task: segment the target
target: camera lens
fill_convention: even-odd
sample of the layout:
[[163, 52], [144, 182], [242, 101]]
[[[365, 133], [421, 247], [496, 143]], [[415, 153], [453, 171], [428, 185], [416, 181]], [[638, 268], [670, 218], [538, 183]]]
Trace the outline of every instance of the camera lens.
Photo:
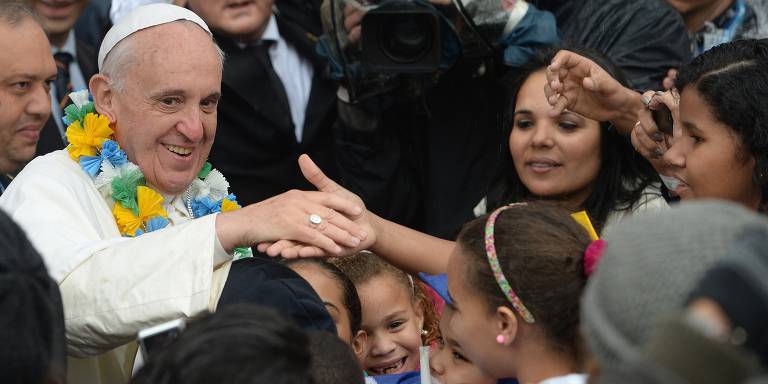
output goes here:
[[435, 39], [432, 29], [428, 28], [429, 24], [429, 20], [424, 20], [424, 15], [418, 14], [401, 14], [396, 17], [391, 17], [385, 22], [379, 25], [380, 29], [377, 34], [382, 52], [393, 61], [401, 63], [412, 63], [420, 61], [431, 49]]

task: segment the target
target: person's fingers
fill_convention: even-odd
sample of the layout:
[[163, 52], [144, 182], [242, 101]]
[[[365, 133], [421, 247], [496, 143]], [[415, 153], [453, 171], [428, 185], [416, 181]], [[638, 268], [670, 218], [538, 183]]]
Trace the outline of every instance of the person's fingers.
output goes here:
[[342, 249], [340, 245], [320, 231], [307, 225], [308, 226], [300, 226], [296, 238], [297, 241], [310, 245], [315, 246], [334, 255], [342, 253]]
[[548, 113], [550, 117], [554, 117], [558, 116], [563, 113], [563, 112], [568, 106], [569, 101], [568, 101], [567, 97], [561, 94], [557, 96], [557, 100]]
[[309, 246], [305, 246], [297, 246], [298, 257], [304, 258], [311, 257], [324, 257], [329, 255], [317, 247]]
[[362, 213], [362, 208], [354, 202], [346, 198], [330, 193], [325, 192], [309, 191], [301, 192], [297, 191], [296, 198], [300, 200], [308, 200], [314, 203], [319, 204], [332, 209], [342, 214], [347, 217], [356, 218]]
[[299, 157], [298, 161], [300, 169], [305, 179], [315, 186], [319, 191], [332, 193], [342, 188], [341, 186], [331, 179], [327, 177], [324, 173], [313, 161], [308, 155], [303, 154]]
[[361, 10], [354, 7], [348, 4], [344, 7], [344, 25], [346, 30], [348, 31], [352, 29], [352, 27], [359, 26], [365, 13]]
[[327, 213], [323, 217], [324, 221], [329, 223], [345, 232], [350, 234], [353, 238], [346, 242], [345, 245], [353, 247], [357, 247], [361, 240], [365, 240], [367, 234], [359, 225], [348, 218], [336, 212], [332, 209], [328, 209]]
[[361, 28], [360, 26], [356, 26], [351, 28], [348, 32], [347, 38], [350, 44], [356, 44], [360, 41], [361, 37]]
[[275, 243], [269, 242], [263, 242], [265, 243], [261, 243], [257, 244], [257, 251], [262, 253], [266, 253], [267, 249]]
[[640, 152], [645, 156], [649, 156], [655, 159], [660, 158], [663, 154], [663, 149], [659, 145], [659, 144], [646, 134], [645, 128], [641, 124], [637, 124], [633, 131], [635, 139], [636, 148], [640, 148], [644, 149]]
[[[268, 256], [273, 257], [281, 256], [285, 258], [291, 258], [286, 256], [283, 252], [288, 249], [292, 248], [296, 244], [289, 240], [280, 240], [273, 243], [264, 243], [260, 244], [257, 248], [260, 252], [266, 253]], [[262, 244], [269, 245], [262, 250]]]
[[[345, 217], [337, 213], [321, 215], [324, 216], [319, 224], [310, 224], [311, 227], [334, 241], [336, 244], [348, 247], [357, 247], [360, 243], [360, 238], [359, 238], [352, 234], [361, 231], [357, 225], [350, 221]], [[343, 228], [350, 228], [349, 232]]]

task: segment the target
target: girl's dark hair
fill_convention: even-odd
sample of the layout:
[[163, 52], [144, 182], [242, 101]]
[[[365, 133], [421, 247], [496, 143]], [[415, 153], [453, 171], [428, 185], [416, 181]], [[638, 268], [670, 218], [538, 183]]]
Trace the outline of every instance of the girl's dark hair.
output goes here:
[[316, 266], [322, 270], [327, 276], [335, 280], [342, 288], [344, 304], [350, 318], [351, 334], [354, 336], [361, 329], [362, 313], [360, 300], [354, 284], [346, 274], [333, 264], [318, 258], [301, 258], [299, 259], [292, 259], [284, 260], [283, 263], [291, 268], [300, 268], [303, 266]]
[[401, 287], [409, 292], [412, 302], [422, 310], [424, 318], [423, 329], [427, 334], [422, 336], [422, 344], [427, 346], [439, 338], [439, 320], [433, 299], [429, 295], [425, 286], [421, 281], [389, 263], [374, 253], [367, 251], [362, 251], [352, 256], [329, 259], [330, 261], [346, 274], [357, 287], [378, 276], [387, 274], [393, 277]]
[[[584, 252], [591, 241], [585, 229], [572, 218], [566, 209], [546, 202], [531, 202], [504, 210], [497, 217], [494, 230], [496, 251], [501, 268], [511, 287], [531, 313], [537, 326], [545, 332], [553, 348], [574, 357], [578, 363], [582, 357], [582, 343], [578, 331], [580, 319], [579, 310], [580, 298], [587, 281], [583, 259]], [[468, 261], [465, 285], [471, 287], [482, 296], [490, 312], [501, 306], [512, 307], [500, 288], [490, 268], [486, 254], [484, 234], [487, 219], [487, 215], [467, 223], [459, 235], [457, 242]], [[520, 321], [524, 320], [513, 310]]]
[[716, 46], [697, 57], [680, 69], [675, 86], [682, 93], [688, 86], [693, 86], [705, 102], [714, 117], [726, 125], [734, 132], [740, 147], [741, 161], [747, 161], [751, 155], [756, 160], [752, 176], [754, 185], [758, 187], [762, 195], [759, 209], [764, 212], [768, 203], [768, 40], [762, 40], [740, 40]]
[[[608, 122], [600, 122], [602, 159], [593, 190], [582, 204], [582, 208], [587, 211], [597, 231], [601, 231], [610, 213], [616, 210], [630, 210], [637, 201], [643, 197], [645, 189], [652, 183], [659, 181], [658, 175], [648, 161], [636, 153], [628, 138], [623, 136]], [[516, 171], [508, 146], [508, 140], [504, 140], [500, 155], [499, 167], [493, 180], [488, 195], [488, 211], [509, 203], [536, 199], [520, 179]], [[544, 69], [549, 65], [559, 49], [549, 48], [538, 51], [529, 62], [522, 67], [511, 69], [502, 81], [506, 92], [507, 107], [504, 113], [504, 137], [508, 138], [513, 128], [514, 114], [517, 95], [526, 80], [534, 73]], [[603, 55], [591, 50], [580, 48], [564, 48], [593, 60], [626, 87], [627, 80], [618, 67]]]

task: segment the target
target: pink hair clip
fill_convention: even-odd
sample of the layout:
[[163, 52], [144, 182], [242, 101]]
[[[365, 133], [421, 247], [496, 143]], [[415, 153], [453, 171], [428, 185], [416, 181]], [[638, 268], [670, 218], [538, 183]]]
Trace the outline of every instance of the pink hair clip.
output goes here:
[[592, 241], [586, 249], [584, 253], [584, 270], [587, 277], [591, 276], [600, 260], [604, 251], [605, 247], [605, 241], [601, 239], [597, 239], [599, 240]]
[[523, 318], [526, 322], [531, 324], [535, 322], [532, 315], [519, 298], [514, 291], [504, 275], [499, 262], [495, 246], [495, 238], [494, 234], [495, 222], [500, 213], [507, 209], [518, 206], [525, 206], [527, 203], [515, 203], [509, 205], [503, 206], [497, 209], [490, 214], [485, 225], [485, 240], [486, 254], [488, 261], [497, 283], [506, 297], [515, 309]]

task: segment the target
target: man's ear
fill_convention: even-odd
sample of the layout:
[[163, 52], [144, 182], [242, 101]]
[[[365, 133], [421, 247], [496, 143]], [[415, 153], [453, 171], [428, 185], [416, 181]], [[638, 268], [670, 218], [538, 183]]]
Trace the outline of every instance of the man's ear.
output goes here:
[[100, 74], [96, 74], [89, 80], [89, 87], [94, 100], [94, 104], [96, 112], [108, 118], [111, 123], [116, 122], [116, 111], [114, 99], [116, 92], [114, 88], [113, 83], [106, 75]]
[[496, 309], [496, 334], [503, 336], [503, 340], [500, 344], [504, 346], [510, 346], [515, 341], [519, 328], [518, 320], [511, 308], [505, 306], [501, 306]]
[[352, 349], [361, 364], [363, 361], [367, 352], [367, 340], [368, 336], [366, 332], [360, 329], [352, 338]]

